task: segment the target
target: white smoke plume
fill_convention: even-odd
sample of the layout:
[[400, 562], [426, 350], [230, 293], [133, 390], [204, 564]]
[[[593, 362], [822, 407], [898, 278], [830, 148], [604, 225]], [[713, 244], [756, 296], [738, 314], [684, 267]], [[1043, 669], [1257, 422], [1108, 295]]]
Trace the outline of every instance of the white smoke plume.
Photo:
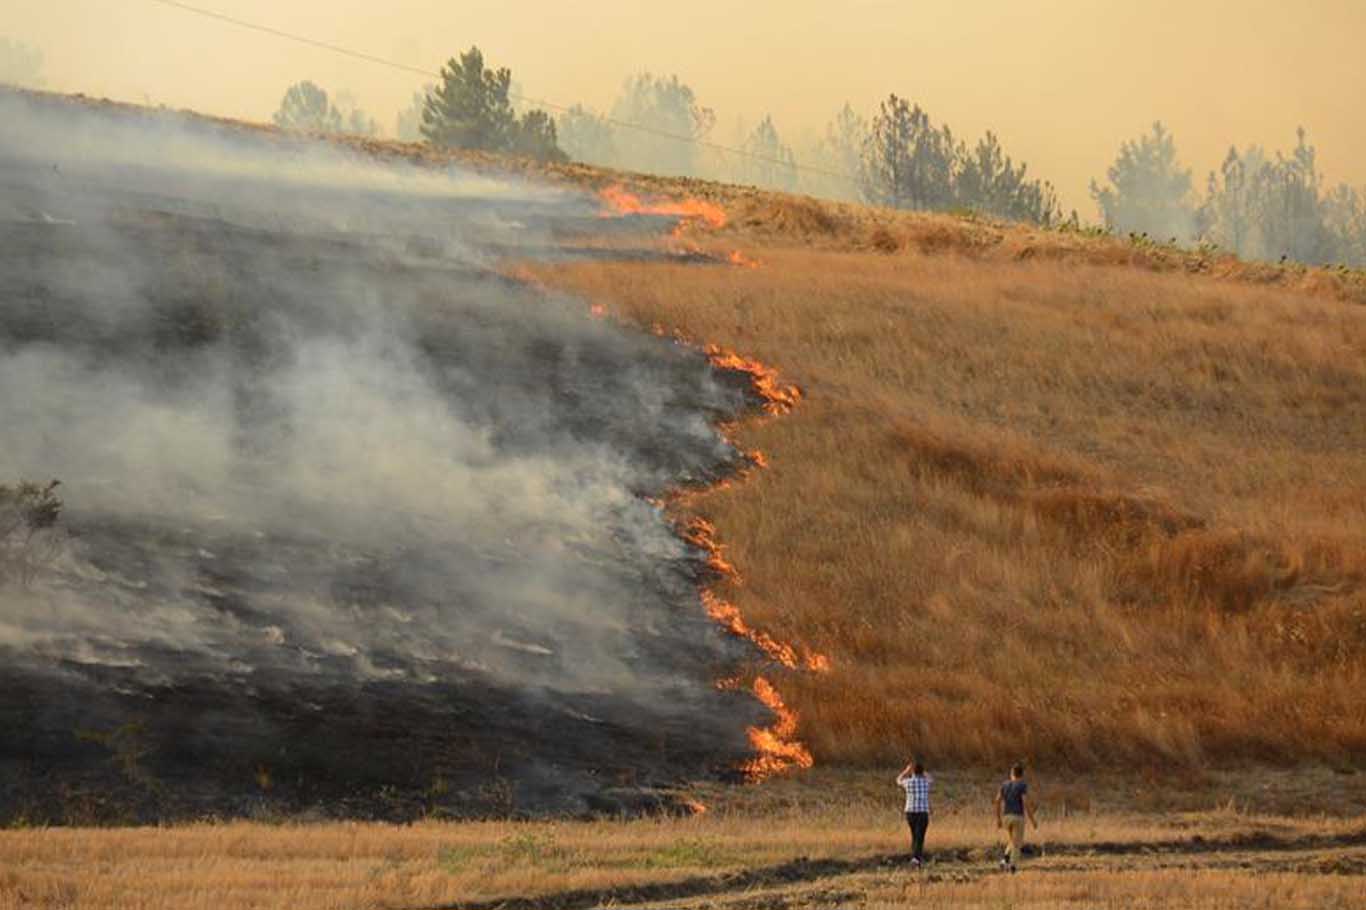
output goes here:
[[[300, 763], [342, 781], [425, 780], [454, 740], [477, 744], [484, 726], [505, 771], [530, 781], [545, 767], [584, 776], [622, 757], [620, 737], [652, 738], [656, 755], [686, 752], [692, 771], [742, 750], [745, 709], [710, 683], [738, 649], [711, 628], [696, 601], [697, 560], [645, 497], [675, 484], [710, 480], [739, 458], [710, 425], [745, 406], [743, 392], [717, 377], [697, 353], [590, 318], [581, 302], [543, 295], [494, 272], [497, 257], [564, 248], [564, 237], [595, 214], [593, 201], [559, 190], [359, 158], [340, 149], [220, 125], [0, 92], [0, 413], [0, 481], [60, 478], [70, 545], [30, 587], [0, 587], [0, 645], [11, 665], [5, 721], [18, 730], [0, 762], [87, 771], [94, 758], [63, 740], [74, 731], [136, 723], [151, 731], [150, 763], [174, 777], [169, 741], [187, 757], [224, 749], [223, 776], [254, 762]], [[365, 764], [352, 755], [329, 768], [326, 757], [278, 740], [309, 728], [308, 711], [331, 711], [330, 748], [362, 748], [396, 705], [454, 738], [415, 733], [412, 767], [391, 767], [403, 744]], [[483, 764], [461, 758], [456, 773], [477, 781]], [[583, 735], [573, 759], [550, 738]]]

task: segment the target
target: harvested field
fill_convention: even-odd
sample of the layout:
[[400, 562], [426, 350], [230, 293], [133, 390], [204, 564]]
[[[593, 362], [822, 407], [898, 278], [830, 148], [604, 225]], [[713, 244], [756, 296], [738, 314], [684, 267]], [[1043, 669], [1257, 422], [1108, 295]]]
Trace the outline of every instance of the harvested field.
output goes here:
[[1366, 872], [1366, 830], [1357, 819], [1300, 819], [1227, 810], [1149, 815], [1120, 810], [1061, 817], [1046, 812], [1022, 871], [1013, 877], [995, 870], [996, 842], [983, 804], [944, 802], [931, 826], [929, 865], [918, 871], [906, 865], [904, 833], [893, 804], [864, 797], [833, 800], [831, 789], [786, 788], [787, 808], [747, 800], [689, 819], [540, 823], [296, 824], [231, 823], [157, 829], [0, 831], [0, 906], [8, 910], [33, 903], [97, 908], [314, 908], [337, 907], [553, 910], [615, 906], [692, 908], [902, 906], [909, 902], [939, 907], [1017, 906], [1036, 907], [1109, 906], [1137, 902], [1138, 906], [1207, 907], [1278, 906], [1352, 906]]

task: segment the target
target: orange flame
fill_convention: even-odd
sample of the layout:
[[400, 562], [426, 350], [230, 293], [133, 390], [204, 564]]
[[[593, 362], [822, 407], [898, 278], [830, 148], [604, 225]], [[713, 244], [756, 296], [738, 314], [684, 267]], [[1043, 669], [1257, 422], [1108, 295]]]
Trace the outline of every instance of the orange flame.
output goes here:
[[724, 227], [727, 220], [724, 209], [714, 203], [692, 198], [681, 200], [644, 200], [619, 185], [612, 185], [600, 191], [598, 195], [604, 205], [603, 218], [633, 214], [642, 214], [678, 217], [683, 220], [675, 231], [676, 235], [687, 221], [699, 221], [714, 229]]
[[707, 345], [705, 352], [712, 364], [718, 368], [740, 371], [749, 374], [753, 388], [765, 401], [764, 410], [771, 415], [786, 414], [792, 410], [803, 396], [798, 386], [780, 383], [776, 370], [756, 360], [745, 358], [734, 352], [715, 345]]
[[760, 268], [761, 264], [760, 262], [747, 256], [739, 250], [735, 250], [729, 254], [728, 261], [732, 264], [741, 267], [756, 269]]
[[[754, 695], [777, 716], [775, 722], [769, 727], [751, 727], [746, 731], [756, 755], [737, 769], [749, 780], [756, 782], [794, 767], [807, 769], [814, 764], [810, 751], [796, 737], [798, 726], [796, 713], [787, 708], [778, 692], [764, 677], [756, 677], [752, 685]], [[735, 636], [750, 641], [764, 656], [788, 669], [828, 673], [832, 664], [827, 656], [805, 649], [801, 651], [747, 624], [738, 607], [707, 587], [699, 595], [709, 617]], [[752, 388], [763, 398], [765, 413], [779, 415], [790, 412], [802, 398], [800, 388], [779, 382], [777, 370], [713, 344], [703, 349], [714, 367], [747, 373]], [[739, 584], [739, 572], [725, 556], [714, 525], [699, 515], [676, 521], [679, 537], [706, 553], [707, 566], [719, 576]], [[650, 502], [662, 511], [678, 508], [702, 490], [674, 490]], [[760, 450], [744, 452], [754, 468], [766, 468], [769, 462]], [[717, 430], [730, 440], [736, 428], [732, 423], [717, 423]], [[726, 478], [707, 488], [708, 493], [730, 486], [734, 480]], [[742, 683], [736, 678], [717, 681], [721, 688], [738, 688]], [[651, 331], [660, 337], [670, 334], [661, 324], [652, 324]], [[690, 339], [676, 331], [671, 334], [679, 343], [692, 344]]]
[[596, 318], [604, 318], [608, 313], [606, 306], [600, 303], [595, 303], [590, 306], [590, 314]]
[[818, 653], [807, 651], [800, 656], [793, 646], [779, 641], [767, 633], [753, 628], [744, 620], [738, 608], [709, 589], [701, 592], [701, 599], [706, 611], [711, 618], [733, 635], [751, 642], [770, 659], [789, 669], [804, 669], [816, 672], [828, 672], [831, 663], [827, 657]]
[[681, 811], [688, 815], [695, 816], [704, 814], [709, 811], [707, 806], [698, 800], [687, 797], [676, 797], [675, 802]]
[[752, 689], [756, 697], [777, 716], [774, 724], [768, 727], [750, 727], [747, 732], [751, 745], [759, 755], [740, 766], [740, 771], [751, 781], [758, 781], [793, 767], [810, 768], [814, 763], [811, 753], [796, 737], [798, 725], [798, 715], [786, 706], [777, 690], [764, 677], [756, 677]]
[[716, 529], [709, 521], [700, 517], [692, 517], [679, 526], [678, 530], [683, 539], [707, 553], [707, 565], [719, 575], [739, 581], [738, 573], [734, 566], [723, 555], [723, 548], [716, 539]]
[[702, 602], [709, 616], [733, 635], [750, 641], [769, 658], [792, 670], [799, 667], [797, 652], [791, 646], [778, 641], [766, 633], [752, 628], [746, 623], [735, 605], [722, 599], [711, 590], [704, 590], [701, 595]]

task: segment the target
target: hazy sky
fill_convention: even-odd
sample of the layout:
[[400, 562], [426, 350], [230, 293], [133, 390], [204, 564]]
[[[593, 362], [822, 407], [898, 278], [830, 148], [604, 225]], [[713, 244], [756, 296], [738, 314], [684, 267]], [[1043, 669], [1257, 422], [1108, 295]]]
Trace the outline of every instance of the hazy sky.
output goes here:
[[[1366, 184], [1366, 0], [1113, 0], [980, 0], [966, 8], [953, 0], [851, 0], [829, 5], [790, 0], [699, 0], [666, 4], [605, 0], [502, 2], [480, 0], [189, 0], [195, 5], [432, 70], [475, 42], [494, 65], [508, 65], [527, 95], [606, 109], [626, 75], [642, 69], [680, 75], [718, 115], [717, 140], [731, 141], [737, 117], [750, 125], [769, 112], [787, 141], [822, 128], [846, 99], [868, 114], [893, 90], [918, 102], [966, 138], [994, 128], [1008, 151], [1059, 186], [1066, 204], [1096, 216], [1085, 189], [1089, 177], [1102, 175], [1120, 143], [1161, 117], [1173, 131], [1200, 188], [1231, 142], [1289, 149], [1297, 125], [1307, 127], [1329, 180]], [[41, 48], [48, 87], [256, 119], [268, 119], [289, 84], [307, 77], [332, 92], [349, 90], [388, 132], [422, 78], [238, 28], [147, 0], [0, 0], [0, 34]]]

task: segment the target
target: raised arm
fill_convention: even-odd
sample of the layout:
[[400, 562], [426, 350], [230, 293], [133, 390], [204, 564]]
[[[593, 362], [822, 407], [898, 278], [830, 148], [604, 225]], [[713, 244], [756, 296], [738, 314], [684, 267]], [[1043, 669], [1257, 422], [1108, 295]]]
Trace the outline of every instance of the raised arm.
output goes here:
[[901, 786], [911, 776], [913, 769], [913, 762], [907, 764], [905, 768], [899, 773], [896, 779], [897, 786]]

